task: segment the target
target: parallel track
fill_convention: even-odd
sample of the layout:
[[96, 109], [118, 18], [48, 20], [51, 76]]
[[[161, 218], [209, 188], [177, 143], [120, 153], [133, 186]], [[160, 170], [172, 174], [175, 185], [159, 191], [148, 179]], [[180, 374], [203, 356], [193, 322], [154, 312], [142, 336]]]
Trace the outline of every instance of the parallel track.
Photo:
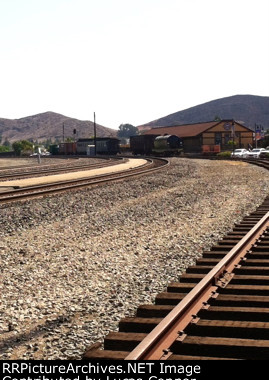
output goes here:
[[139, 167], [125, 171], [95, 176], [95, 177], [64, 181], [60, 182], [41, 185], [32, 186], [9, 190], [0, 194], [0, 204], [18, 201], [19, 200], [26, 200], [37, 197], [49, 195], [66, 191], [73, 190], [85, 187], [95, 186], [114, 181], [119, 181], [136, 176], [147, 174], [160, 169], [169, 164], [169, 161], [165, 159], [153, 158], [155, 159], [147, 159], [148, 163], [140, 167]]
[[48, 175], [52, 175], [65, 172], [71, 172], [76, 171], [89, 170], [97, 168], [105, 167], [117, 164], [124, 162], [124, 159], [116, 158], [104, 161], [103, 159], [100, 163], [87, 164], [83, 163], [76, 164], [72, 163], [67, 163], [69, 164], [59, 166], [58, 164], [41, 166], [41, 167], [36, 166], [30, 167], [10, 168], [8, 171], [8, 174], [2, 174], [2, 172], [7, 170], [0, 170], [0, 181], [15, 179], [19, 179], [33, 177]]
[[269, 170], [269, 160], [263, 159], [245, 159], [242, 161], [246, 162], [262, 167]]
[[92, 346], [84, 355], [84, 359], [168, 360], [239, 359], [269, 359], [269, 197], [267, 197], [261, 206], [254, 212], [248, 216], [210, 250], [204, 252], [202, 257], [180, 277], [180, 281], [169, 284], [166, 292], [157, 295], [154, 305], [142, 305], [138, 308], [136, 317], [122, 319], [119, 324], [119, 332], [112, 332], [105, 337], [103, 350]]

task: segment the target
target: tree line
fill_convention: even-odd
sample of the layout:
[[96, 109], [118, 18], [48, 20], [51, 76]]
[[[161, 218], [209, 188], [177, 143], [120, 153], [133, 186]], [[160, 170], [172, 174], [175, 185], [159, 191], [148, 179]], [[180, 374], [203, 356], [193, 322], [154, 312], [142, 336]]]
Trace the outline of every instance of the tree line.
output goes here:
[[51, 139], [48, 139], [41, 144], [37, 141], [29, 140], [22, 140], [16, 141], [12, 143], [7, 140], [7, 138], [1, 145], [2, 139], [0, 135], [0, 153], [7, 152], [14, 152], [15, 156], [19, 156], [33, 153], [36, 149], [37, 148], [41, 146], [41, 145], [47, 149], [52, 143]]

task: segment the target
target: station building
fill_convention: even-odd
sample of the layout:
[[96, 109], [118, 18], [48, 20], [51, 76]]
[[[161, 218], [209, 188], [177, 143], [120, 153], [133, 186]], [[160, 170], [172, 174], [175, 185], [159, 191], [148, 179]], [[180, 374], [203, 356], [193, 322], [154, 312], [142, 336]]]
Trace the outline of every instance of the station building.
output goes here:
[[233, 146], [236, 148], [243, 148], [248, 149], [250, 145], [253, 146], [254, 138], [253, 130], [233, 120], [223, 120], [219, 121], [214, 121], [183, 125], [179, 125], [163, 127], [155, 127], [145, 131], [144, 134], [175, 135], [183, 139], [183, 144], [184, 152], [189, 153], [215, 152], [233, 150]]

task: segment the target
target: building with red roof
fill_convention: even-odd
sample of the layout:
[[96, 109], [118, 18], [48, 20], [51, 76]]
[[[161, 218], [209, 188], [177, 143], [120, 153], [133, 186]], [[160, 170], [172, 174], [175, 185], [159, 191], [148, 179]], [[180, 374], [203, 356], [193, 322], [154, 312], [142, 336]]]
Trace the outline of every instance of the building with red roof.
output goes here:
[[248, 148], [250, 145], [253, 146], [253, 130], [233, 120], [223, 120], [219, 121], [214, 121], [191, 124], [160, 127], [154, 127], [144, 132], [144, 134], [175, 135], [183, 139], [184, 152], [191, 153], [199, 153], [207, 151], [215, 151], [213, 152], [228, 150], [233, 150], [233, 147], [238, 148]]

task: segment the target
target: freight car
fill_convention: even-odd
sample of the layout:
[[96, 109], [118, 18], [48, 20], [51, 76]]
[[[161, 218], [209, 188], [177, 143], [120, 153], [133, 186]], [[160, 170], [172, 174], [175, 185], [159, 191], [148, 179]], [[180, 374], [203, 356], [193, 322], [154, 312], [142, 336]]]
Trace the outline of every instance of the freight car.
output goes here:
[[[119, 147], [120, 140], [116, 138], [102, 137], [97, 137], [96, 140], [96, 154], [105, 155], [115, 155], [120, 152], [120, 145]], [[87, 148], [90, 146], [94, 146], [95, 144], [95, 139], [93, 138], [81, 138], [83, 139], [78, 139], [77, 144], [77, 154], [82, 155], [87, 154], [90, 150]]]
[[59, 154], [62, 155], [74, 155], [76, 154], [77, 146], [76, 142], [64, 142], [59, 144]]
[[140, 135], [136, 136], [130, 136], [130, 148], [131, 152], [135, 155], [139, 154], [144, 155], [163, 155], [161, 156], [178, 155], [183, 149], [183, 145], [182, 140], [178, 136], [172, 135], [163, 135], [165, 136], [157, 135]]
[[110, 155], [115, 155], [118, 153], [120, 153], [120, 140], [116, 138], [107, 138], [103, 137], [105, 138], [97, 138], [96, 141], [96, 146], [97, 154]]
[[155, 138], [160, 135], [155, 134], [157, 135], [141, 135], [131, 136], [130, 139], [130, 148], [131, 152], [135, 155], [141, 154], [142, 155], [150, 155], [152, 154], [152, 150], [154, 147], [154, 142]]
[[59, 145], [55, 144], [51, 144], [49, 147], [49, 152], [53, 155], [58, 155], [59, 153]]

